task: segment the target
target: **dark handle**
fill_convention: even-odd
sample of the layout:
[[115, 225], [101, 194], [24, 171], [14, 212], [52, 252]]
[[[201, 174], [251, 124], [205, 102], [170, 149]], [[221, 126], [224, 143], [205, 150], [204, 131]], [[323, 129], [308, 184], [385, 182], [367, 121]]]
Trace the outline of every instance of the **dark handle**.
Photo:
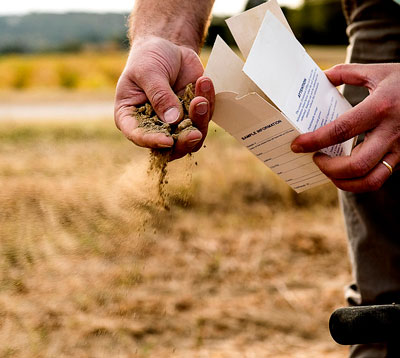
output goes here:
[[391, 305], [363, 306], [355, 307], [341, 308], [337, 310], [331, 315], [329, 323], [329, 328], [333, 339], [338, 343], [343, 345], [362, 344], [388, 342], [400, 337], [400, 305], [393, 304]]

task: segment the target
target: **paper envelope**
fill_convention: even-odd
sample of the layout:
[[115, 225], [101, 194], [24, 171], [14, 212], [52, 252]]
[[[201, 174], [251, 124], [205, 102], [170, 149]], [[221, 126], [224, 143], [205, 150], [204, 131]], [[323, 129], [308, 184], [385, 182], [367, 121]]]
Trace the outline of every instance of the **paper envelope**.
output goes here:
[[[212, 120], [227, 131], [246, 147], [274, 172], [287, 182], [297, 193], [330, 181], [312, 161], [313, 153], [301, 154], [294, 154], [290, 148], [291, 142], [300, 134], [306, 131], [301, 127], [310, 126], [309, 122], [323, 124], [325, 116], [332, 120], [351, 107], [310, 58], [291, 32], [290, 28], [276, 0], [270, 1], [226, 21], [243, 55], [247, 59], [246, 63], [237, 56], [221, 38], [217, 37], [204, 74], [212, 79], [216, 90], [216, 105]], [[305, 64], [295, 76], [285, 77], [285, 73], [294, 71], [293, 66], [297, 69], [298, 63], [289, 63], [288, 68], [279, 67], [280, 56], [301, 56]], [[328, 150], [329, 154], [350, 154], [352, 145], [350, 142]], [[270, 80], [270, 76], [278, 78], [279, 73], [282, 77], [281, 84]], [[283, 46], [274, 47], [281, 37], [284, 42]], [[285, 90], [288, 96], [296, 97], [291, 101], [287, 100]], [[325, 89], [329, 92], [326, 98]], [[325, 91], [317, 91], [320, 87]], [[330, 107], [325, 110], [323, 105]]]

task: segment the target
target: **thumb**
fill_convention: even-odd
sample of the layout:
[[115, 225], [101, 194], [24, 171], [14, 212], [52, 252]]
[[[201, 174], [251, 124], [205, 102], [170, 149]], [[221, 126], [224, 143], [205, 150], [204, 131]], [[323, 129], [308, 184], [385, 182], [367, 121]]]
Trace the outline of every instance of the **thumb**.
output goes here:
[[176, 122], [180, 120], [183, 116], [183, 112], [182, 107], [178, 98], [171, 88], [170, 84], [167, 78], [160, 75], [155, 75], [153, 74], [151, 78], [146, 79], [141, 86], [154, 109], [160, 119], [167, 123], [171, 124]]

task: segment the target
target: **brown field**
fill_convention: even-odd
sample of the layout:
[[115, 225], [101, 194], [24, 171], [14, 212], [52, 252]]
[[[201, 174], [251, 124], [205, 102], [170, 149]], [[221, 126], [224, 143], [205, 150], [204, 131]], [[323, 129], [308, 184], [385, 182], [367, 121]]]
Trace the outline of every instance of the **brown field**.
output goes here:
[[[330, 313], [337, 307], [344, 305], [343, 287], [351, 279], [344, 231], [335, 189], [332, 185], [326, 185], [300, 195], [295, 194], [262, 164], [220, 129], [212, 125], [204, 149], [190, 157], [170, 164], [167, 191], [171, 209], [167, 212], [155, 204], [156, 182], [147, 172], [148, 152], [131, 144], [115, 129], [111, 118], [92, 121], [0, 121], [0, 357], [96, 357], [185, 357], [205, 358], [312, 357], [337, 358], [346, 356], [346, 349], [335, 344], [330, 338], [327, 326]], [[17, 95], [32, 99], [42, 86], [31, 85]], [[7, 86], [7, 96], [14, 97]], [[5, 91], [0, 99], [5, 103]]]

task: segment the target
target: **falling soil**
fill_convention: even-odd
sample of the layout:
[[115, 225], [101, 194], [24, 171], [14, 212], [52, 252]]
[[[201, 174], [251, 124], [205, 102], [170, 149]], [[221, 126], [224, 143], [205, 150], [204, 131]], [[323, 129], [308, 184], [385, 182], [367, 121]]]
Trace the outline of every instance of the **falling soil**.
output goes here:
[[[146, 103], [135, 111], [134, 115], [139, 123], [138, 127], [143, 129], [144, 133], [162, 133], [173, 138], [175, 142], [180, 134], [185, 131], [195, 130], [196, 128], [189, 117], [190, 102], [195, 96], [193, 89], [193, 84], [188, 84], [185, 89], [184, 94], [178, 97], [181, 103], [183, 110], [183, 120], [176, 125], [171, 125], [162, 121], [157, 115], [150, 103]], [[158, 203], [167, 210], [169, 209], [166, 198], [165, 187], [167, 183], [166, 177], [167, 173], [167, 167], [173, 147], [170, 149], [151, 149], [150, 151], [149, 170], [148, 171], [149, 175], [157, 179], [158, 197]]]

